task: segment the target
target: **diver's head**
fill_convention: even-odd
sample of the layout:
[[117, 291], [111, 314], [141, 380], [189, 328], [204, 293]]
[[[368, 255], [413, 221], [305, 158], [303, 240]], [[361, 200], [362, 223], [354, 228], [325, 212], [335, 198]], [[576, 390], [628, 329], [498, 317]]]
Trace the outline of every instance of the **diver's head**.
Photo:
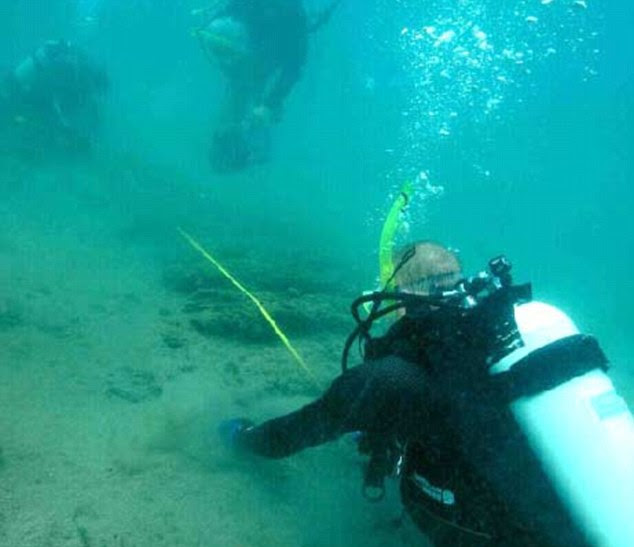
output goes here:
[[455, 253], [436, 243], [429, 241], [419, 241], [407, 245], [397, 250], [394, 259], [394, 263], [397, 269], [394, 279], [396, 289], [400, 291], [413, 294], [428, 295], [436, 290], [451, 289], [462, 277], [462, 270], [460, 262]]

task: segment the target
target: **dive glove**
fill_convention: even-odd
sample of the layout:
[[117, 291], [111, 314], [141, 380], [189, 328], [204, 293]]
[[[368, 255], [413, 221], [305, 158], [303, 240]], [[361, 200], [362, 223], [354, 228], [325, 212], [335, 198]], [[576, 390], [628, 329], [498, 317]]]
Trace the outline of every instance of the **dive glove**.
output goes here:
[[251, 420], [244, 418], [232, 418], [234, 419], [223, 420], [218, 427], [218, 433], [222, 442], [227, 448], [234, 449], [238, 448], [238, 438], [241, 432], [255, 425]]

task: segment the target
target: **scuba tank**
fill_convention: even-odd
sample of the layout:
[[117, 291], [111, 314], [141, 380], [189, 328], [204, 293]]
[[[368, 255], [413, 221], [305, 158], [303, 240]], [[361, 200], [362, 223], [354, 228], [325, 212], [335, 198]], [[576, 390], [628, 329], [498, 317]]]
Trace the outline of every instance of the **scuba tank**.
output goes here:
[[[375, 357], [385, 353], [397, 353], [405, 332], [419, 362], [426, 367], [438, 401], [443, 401], [443, 421], [455, 440], [452, 446], [458, 457], [469, 465], [489, 491], [481, 499], [498, 499], [512, 523], [496, 530], [495, 513], [481, 531], [511, 543], [516, 529], [533, 539], [531, 545], [556, 546], [632, 547], [634, 538], [634, 419], [624, 400], [618, 396], [607, 372], [607, 360], [594, 337], [581, 334], [567, 315], [550, 305], [532, 300], [530, 285], [513, 285], [510, 274], [511, 264], [502, 256], [491, 261], [487, 270], [459, 282], [453, 289], [428, 296], [383, 291], [360, 297], [353, 304], [353, 315], [359, 324], [344, 347], [344, 370], [349, 350], [356, 337], [365, 340], [366, 356]], [[384, 338], [373, 339], [369, 332], [374, 320], [403, 307], [407, 313]], [[479, 492], [455, 498], [456, 507], [463, 503], [473, 506]], [[362, 318], [360, 308], [367, 302], [373, 303], [370, 313]], [[388, 302], [387, 308], [380, 309], [381, 302]], [[461, 521], [448, 524], [458, 527]]]
[[540, 302], [528, 302], [514, 306], [514, 317], [524, 345], [493, 364], [488, 371], [492, 377], [511, 373], [515, 367], [537, 368], [576, 367], [587, 371], [571, 377], [551, 389], [518, 397], [510, 403], [511, 411], [562, 502], [591, 545], [610, 547], [631, 547], [634, 543], [634, 420], [626, 403], [617, 393], [599, 357], [593, 366], [580, 342], [583, 338], [570, 318], [556, 307]]

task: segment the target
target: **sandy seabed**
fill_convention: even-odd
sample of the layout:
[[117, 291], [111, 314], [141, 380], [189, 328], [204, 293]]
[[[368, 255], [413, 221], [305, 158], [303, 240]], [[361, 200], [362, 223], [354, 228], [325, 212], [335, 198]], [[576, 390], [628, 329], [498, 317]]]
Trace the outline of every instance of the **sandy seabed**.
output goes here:
[[[12, 165], [3, 169], [6, 200], [1, 206], [0, 259], [0, 544], [13, 547], [252, 546], [420, 545], [425, 543], [409, 523], [395, 523], [402, 515], [395, 483], [390, 485], [386, 502], [371, 505], [361, 497], [360, 456], [347, 438], [277, 462], [232, 455], [218, 443], [214, 431], [220, 419], [240, 415], [263, 419], [305, 404], [318, 392], [297, 368], [280, 343], [242, 343], [238, 336], [222, 336], [222, 328], [204, 336], [191, 327], [186, 297], [165, 287], [162, 262], [120, 236], [111, 219], [101, 216], [99, 204], [85, 207], [81, 197], [62, 197], [64, 177], [40, 171], [38, 175]], [[344, 331], [296, 339], [297, 345], [323, 386], [336, 374]], [[174, 246], [194, 256], [174, 231]], [[346, 317], [347, 308], [340, 298], [333, 313]], [[261, 321], [253, 310], [253, 322]]]

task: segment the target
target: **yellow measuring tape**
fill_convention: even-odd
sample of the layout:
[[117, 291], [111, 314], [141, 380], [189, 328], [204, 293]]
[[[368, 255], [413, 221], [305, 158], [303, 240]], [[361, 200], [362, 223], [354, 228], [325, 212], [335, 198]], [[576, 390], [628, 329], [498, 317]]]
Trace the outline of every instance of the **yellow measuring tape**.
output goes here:
[[207, 260], [213, 264], [223, 276], [227, 278], [230, 282], [251, 300], [291, 354], [300, 366], [315, 384], [317, 384], [315, 377], [295, 348], [293, 347], [288, 338], [282, 331], [268, 311], [264, 307], [258, 298], [245, 287], [204, 248], [191, 236], [181, 228], [177, 230], [183, 238]]

